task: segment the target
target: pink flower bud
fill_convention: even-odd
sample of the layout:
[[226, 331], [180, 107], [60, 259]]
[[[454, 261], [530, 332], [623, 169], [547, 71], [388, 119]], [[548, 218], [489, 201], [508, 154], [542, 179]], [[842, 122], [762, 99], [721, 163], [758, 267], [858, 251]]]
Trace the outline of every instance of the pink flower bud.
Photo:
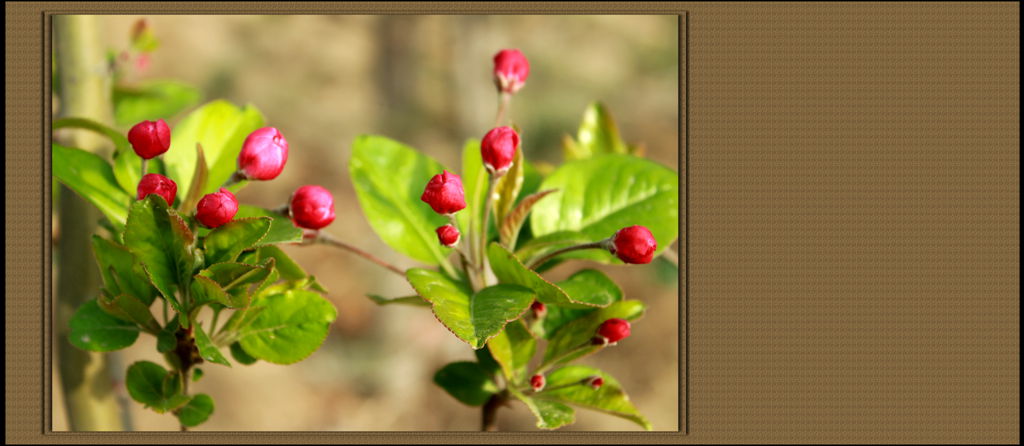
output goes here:
[[157, 194], [166, 201], [168, 205], [173, 205], [177, 190], [176, 183], [169, 178], [159, 174], [153, 173], [149, 173], [142, 177], [137, 187], [137, 199], [140, 200], [151, 194]]
[[484, 137], [481, 143], [481, 154], [485, 167], [492, 173], [503, 174], [509, 169], [515, 157], [520, 141], [519, 135], [511, 127], [504, 126], [491, 129]]
[[197, 206], [196, 217], [203, 225], [209, 228], [215, 228], [230, 222], [238, 210], [238, 201], [230, 191], [225, 188], [220, 188], [219, 192], [208, 194], [201, 198]]
[[239, 171], [249, 180], [270, 180], [276, 178], [282, 171], [287, 161], [288, 155], [288, 142], [276, 128], [270, 127], [264, 127], [252, 132], [245, 140], [237, 161]]
[[597, 336], [605, 339], [607, 343], [614, 344], [630, 335], [630, 325], [628, 321], [618, 318], [613, 318], [605, 321], [601, 324], [597, 331]]
[[587, 384], [589, 385], [595, 390], [596, 390], [603, 386], [604, 382], [603, 378], [599, 376], [593, 376], [587, 379]]
[[530, 382], [531, 386], [535, 392], [541, 391], [545, 386], [546, 381], [543, 375], [538, 374], [531, 377]]
[[613, 243], [609, 250], [611, 253], [616, 255], [622, 261], [629, 264], [645, 264], [650, 263], [657, 248], [657, 243], [651, 232], [645, 227], [636, 225], [624, 228], [616, 232], [613, 238]]
[[457, 228], [450, 224], [436, 228], [436, 231], [440, 244], [447, 247], [453, 247], [460, 241], [460, 233]]
[[170, 130], [166, 123], [162, 118], [154, 122], [146, 120], [139, 123], [132, 127], [128, 134], [128, 139], [137, 155], [144, 159], [151, 159], [164, 153], [170, 148], [170, 143], [171, 137]]
[[334, 202], [331, 193], [323, 187], [314, 185], [307, 185], [298, 188], [292, 196], [290, 204], [290, 211], [293, 222], [298, 227], [317, 230], [328, 225], [335, 220]]
[[443, 173], [434, 176], [428, 183], [420, 199], [429, 204], [434, 211], [440, 214], [452, 214], [465, 208], [466, 204], [463, 187], [460, 177], [455, 174], [443, 170]]
[[539, 319], [545, 316], [546, 312], [546, 305], [536, 299], [531, 305], [531, 309], [535, 318]]
[[529, 63], [523, 54], [518, 49], [506, 49], [498, 52], [494, 57], [494, 77], [496, 85], [501, 92], [510, 93], [515, 93], [524, 85], [529, 73]]

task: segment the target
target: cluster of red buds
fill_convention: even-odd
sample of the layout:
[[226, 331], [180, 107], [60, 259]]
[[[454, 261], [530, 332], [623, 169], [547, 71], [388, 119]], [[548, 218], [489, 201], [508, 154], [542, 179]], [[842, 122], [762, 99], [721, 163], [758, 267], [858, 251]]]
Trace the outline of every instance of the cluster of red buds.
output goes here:
[[[277, 178], [283, 170], [288, 158], [289, 148], [288, 142], [278, 129], [271, 127], [264, 127], [251, 132], [244, 141], [237, 160], [237, 171], [232, 180], [248, 180], [267, 181]], [[299, 188], [293, 193], [288, 206], [288, 213], [295, 226], [307, 229], [318, 230], [330, 224], [335, 218], [333, 197], [327, 189], [314, 185], [307, 185]], [[171, 145], [171, 132], [165, 121], [161, 119], [156, 121], [143, 121], [132, 127], [128, 133], [128, 139], [137, 155], [145, 161], [159, 156], [168, 151]], [[209, 228], [215, 228], [230, 222], [238, 212], [239, 204], [234, 194], [224, 186], [216, 192], [204, 195], [197, 204], [195, 217], [203, 225]], [[137, 187], [137, 199], [141, 200], [152, 193], [164, 198], [168, 205], [173, 205], [177, 191], [177, 184], [171, 179], [159, 173], [144, 173]]]

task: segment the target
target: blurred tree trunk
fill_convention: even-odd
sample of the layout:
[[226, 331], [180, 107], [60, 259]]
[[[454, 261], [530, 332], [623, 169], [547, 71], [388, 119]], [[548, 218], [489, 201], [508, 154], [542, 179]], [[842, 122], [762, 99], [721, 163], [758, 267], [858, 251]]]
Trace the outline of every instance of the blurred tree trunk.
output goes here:
[[[114, 388], [108, 354], [82, 351], [72, 346], [67, 339], [68, 321], [78, 306], [96, 295], [100, 286], [98, 270], [92, 254], [90, 237], [96, 230], [100, 214], [94, 207], [70, 190], [62, 186], [58, 205], [60, 236], [56, 258], [57, 265], [56, 342], [60, 374], [70, 428], [76, 431], [122, 430], [126, 427]], [[60, 81], [60, 113], [62, 117], [74, 116], [92, 119], [106, 124], [110, 124], [112, 113], [110, 99], [111, 88], [109, 70], [100, 41], [97, 17], [64, 15], [53, 17], [55, 61]], [[67, 144], [95, 153], [105, 143], [98, 134], [76, 129], [67, 135]]]

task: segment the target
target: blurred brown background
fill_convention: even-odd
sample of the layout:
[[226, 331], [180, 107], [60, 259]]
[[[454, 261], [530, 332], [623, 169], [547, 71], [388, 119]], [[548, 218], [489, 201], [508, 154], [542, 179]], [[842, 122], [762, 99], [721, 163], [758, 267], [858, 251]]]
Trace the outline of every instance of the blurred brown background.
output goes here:
[[[362, 133], [382, 134], [418, 148], [449, 167], [460, 170], [460, 149], [466, 138], [479, 138], [492, 126], [497, 102], [490, 75], [492, 54], [503, 48], [520, 48], [532, 63], [528, 83], [513, 100], [511, 117], [523, 130], [525, 156], [534, 161], [561, 162], [561, 135], [574, 134], [586, 104], [601, 99], [610, 108], [626, 141], [644, 143], [648, 157], [676, 169], [678, 159], [678, 28], [676, 16], [221, 16], [147, 16], [160, 44], [147, 71], [125, 80], [175, 79], [200, 87], [205, 101], [223, 98], [238, 104], [252, 103], [290, 140], [289, 166], [276, 181], [251, 184], [238, 195], [241, 202], [270, 208], [284, 203], [291, 191], [304, 184], [317, 183], [334, 192], [338, 217], [329, 230], [401, 267], [416, 265], [380, 242], [363, 217], [346, 172], [352, 139]], [[210, 394], [216, 401], [215, 414], [197, 430], [478, 430], [480, 409], [462, 405], [432, 383], [433, 372], [450, 361], [473, 359], [472, 350], [449, 333], [425, 308], [379, 307], [363, 296], [367, 293], [395, 296], [410, 294], [409, 285], [357, 257], [325, 247], [287, 247], [287, 251], [326, 286], [339, 314], [323, 347], [306, 360], [290, 366], [267, 364], [203, 367], [206, 376], [191, 390]], [[620, 284], [629, 298], [642, 299], [650, 308], [627, 342], [581, 361], [607, 370], [622, 382], [637, 407], [661, 430], [679, 429], [678, 273], [663, 259], [648, 266], [600, 267]], [[596, 412], [577, 409], [577, 422], [566, 430], [635, 430], [633, 423]], [[140, 16], [103, 16], [104, 40], [111, 49], [127, 48], [130, 27]], [[134, 430], [177, 430], [177, 420], [129, 403]], [[535, 430], [533, 417], [518, 403], [499, 412], [501, 430]], [[142, 336], [137, 344], [116, 356], [118, 370], [139, 359], [158, 360], [153, 337]], [[59, 385], [54, 384], [53, 430], [68, 429]], [[584, 265], [575, 261], [548, 274], [558, 281]]]

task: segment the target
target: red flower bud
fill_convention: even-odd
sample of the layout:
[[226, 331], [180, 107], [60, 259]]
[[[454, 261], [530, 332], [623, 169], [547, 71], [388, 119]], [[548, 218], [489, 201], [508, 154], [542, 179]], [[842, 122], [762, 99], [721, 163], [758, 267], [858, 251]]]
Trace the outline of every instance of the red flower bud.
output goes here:
[[523, 54], [518, 49], [506, 49], [498, 52], [494, 57], [494, 77], [496, 85], [501, 92], [510, 93], [515, 93], [524, 85], [529, 73], [529, 63]]
[[434, 211], [440, 214], [452, 214], [465, 208], [466, 204], [462, 182], [458, 175], [445, 171], [441, 174], [435, 175], [428, 183], [420, 199], [429, 204]]
[[154, 122], [146, 120], [139, 123], [132, 127], [128, 134], [128, 139], [137, 155], [144, 159], [151, 159], [164, 153], [170, 148], [170, 141], [171, 137], [170, 130], [166, 123], [162, 118]]
[[589, 378], [588, 377], [587, 384], [589, 385], [595, 390], [599, 389], [602, 385], [603, 387], [604, 382], [603, 378], [599, 376], [593, 376]]
[[657, 243], [651, 232], [645, 227], [636, 225], [624, 228], [616, 232], [613, 239], [613, 243], [610, 249], [611, 253], [616, 255], [622, 261], [629, 264], [645, 264], [650, 263], [657, 248]]
[[628, 321], [618, 318], [613, 318], [605, 321], [601, 324], [597, 331], [597, 336], [605, 339], [607, 343], [614, 344], [630, 335], [630, 325]]
[[545, 386], [546, 381], [543, 375], [538, 374], [531, 377], [530, 382], [531, 386], [535, 392], [541, 391]]
[[436, 228], [436, 231], [440, 244], [447, 247], [454, 247], [460, 239], [460, 233], [457, 228], [450, 224]]
[[317, 230], [328, 225], [335, 220], [334, 202], [331, 193], [323, 187], [314, 185], [307, 185], [298, 188], [292, 196], [290, 204], [290, 213], [294, 224], [298, 227]]
[[252, 132], [245, 140], [237, 161], [239, 171], [248, 179], [255, 180], [270, 180], [276, 178], [284, 168], [288, 157], [288, 143], [284, 137], [275, 127], [264, 127]]
[[520, 141], [519, 135], [510, 127], [504, 126], [492, 129], [485, 135], [481, 143], [481, 154], [484, 164], [489, 172], [502, 174], [508, 170], [512, 163], [519, 145]]
[[168, 205], [173, 205], [177, 190], [176, 183], [169, 178], [159, 174], [153, 173], [149, 173], [142, 177], [137, 187], [137, 199], [140, 200], [151, 194], [156, 194], [164, 198]]
[[543, 317], [546, 313], [546, 305], [536, 299], [531, 305], [531, 309], [533, 313], [534, 317], [538, 319]]
[[230, 222], [238, 210], [238, 201], [230, 191], [225, 188], [220, 188], [219, 192], [208, 194], [201, 198], [197, 206], [196, 218], [205, 226], [211, 228], [215, 228]]

